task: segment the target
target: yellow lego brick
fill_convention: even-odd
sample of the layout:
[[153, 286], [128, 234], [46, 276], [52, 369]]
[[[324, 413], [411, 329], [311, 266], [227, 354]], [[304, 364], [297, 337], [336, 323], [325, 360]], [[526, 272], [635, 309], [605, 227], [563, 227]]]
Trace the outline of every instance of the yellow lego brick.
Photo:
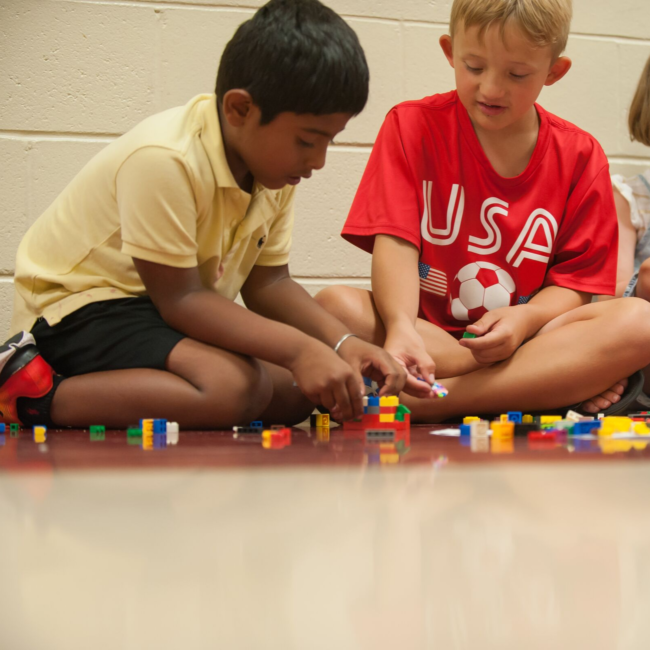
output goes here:
[[634, 433], [638, 435], [650, 435], [650, 429], [645, 423], [641, 422], [635, 422], [634, 425]]
[[475, 421], [480, 421], [480, 418], [475, 416], [467, 416], [469, 417], [465, 417], [463, 421], [463, 424], [470, 424]]
[[500, 422], [504, 423], [509, 421], [508, 415], [506, 414], [501, 414], [500, 417]]
[[396, 453], [391, 454], [380, 454], [380, 460], [381, 464], [395, 464], [399, 463], [400, 456]]
[[395, 416], [394, 412], [389, 414], [380, 414], [380, 423], [388, 423], [395, 422]]
[[321, 414], [320, 424], [319, 426], [325, 427], [329, 427], [330, 425], [330, 415], [328, 414]]
[[39, 443], [45, 443], [47, 436], [47, 428], [44, 426], [40, 426], [38, 425], [33, 427], [34, 442]]
[[607, 436], [616, 433], [626, 433], [632, 431], [632, 426], [633, 422], [630, 418], [624, 417], [605, 417], [602, 421], [602, 428], [600, 431], [601, 435]]
[[387, 402], [386, 406], [394, 407], [398, 407], [400, 405], [399, 401], [399, 397], [395, 396], [390, 396], [386, 398]]
[[389, 406], [388, 400], [390, 399], [387, 397], [380, 397], [380, 407], [384, 407]]
[[563, 419], [561, 415], [548, 415], [546, 416], [541, 416], [541, 420], [540, 421], [542, 425], [548, 424], [552, 424]]
[[493, 422], [491, 426], [493, 440], [494, 438], [505, 440], [514, 437], [514, 422]]
[[143, 435], [147, 432], [151, 432], [153, 435], [154, 427], [154, 420], [152, 419], [143, 419], [142, 422], [142, 429]]
[[525, 414], [522, 419], [522, 423], [529, 423], [529, 424], [534, 422], [534, 420], [533, 416], [529, 414]]
[[264, 430], [262, 433], [262, 440], [265, 440], [270, 441], [272, 436], [272, 431], [270, 430]]

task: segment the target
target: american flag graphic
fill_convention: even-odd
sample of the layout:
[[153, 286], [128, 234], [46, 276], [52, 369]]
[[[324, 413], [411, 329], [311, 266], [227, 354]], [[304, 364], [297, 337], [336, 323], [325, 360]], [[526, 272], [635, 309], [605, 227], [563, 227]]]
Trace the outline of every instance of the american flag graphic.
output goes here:
[[447, 295], [447, 282], [446, 275], [441, 271], [434, 269], [430, 266], [420, 262], [418, 265], [420, 281], [420, 289], [443, 297]]

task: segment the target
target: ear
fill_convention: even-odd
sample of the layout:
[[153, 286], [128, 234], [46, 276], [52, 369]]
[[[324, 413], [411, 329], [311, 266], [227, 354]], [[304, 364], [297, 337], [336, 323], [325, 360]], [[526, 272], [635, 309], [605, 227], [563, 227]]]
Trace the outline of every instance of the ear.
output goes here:
[[544, 83], [545, 86], [551, 86], [563, 78], [568, 73], [572, 66], [572, 61], [567, 57], [561, 55], [555, 62], [551, 68]]
[[231, 126], [236, 127], [242, 127], [251, 114], [254, 104], [251, 96], [246, 90], [240, 89], [232, 89], [225, 94], [222, 103], [222, 109], [224, 117]]
[[453, 52], [452, 41], [451, 36], [447, 35], [443, 35], [439, 40], [439, 42], [444, 54], [452, 68], [454, 67], [453, 58]]

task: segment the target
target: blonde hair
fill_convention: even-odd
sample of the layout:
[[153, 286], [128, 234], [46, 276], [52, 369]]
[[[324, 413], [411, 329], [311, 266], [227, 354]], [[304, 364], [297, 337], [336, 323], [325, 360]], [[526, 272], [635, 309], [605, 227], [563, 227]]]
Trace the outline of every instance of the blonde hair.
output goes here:
[[650, 147], [650, 58], [649, 58], [642, 74], [633, 100], [630, 109], [628, 124], [632, 140], [638, 141]]
[[457, 28], [461, 23], [465, 28], [479, 25], [479, 33], [481, 37], [492, 24], [500, 24], [502, 35], [508, 21], [513, 19], [533, 44], [540, 47], [551, 46], [555, 57], [559, 57], [566, 47], [568, 39], [572, 14], [572, 0], [454, 0], [451, 14], [450, 27], [452, 39]]

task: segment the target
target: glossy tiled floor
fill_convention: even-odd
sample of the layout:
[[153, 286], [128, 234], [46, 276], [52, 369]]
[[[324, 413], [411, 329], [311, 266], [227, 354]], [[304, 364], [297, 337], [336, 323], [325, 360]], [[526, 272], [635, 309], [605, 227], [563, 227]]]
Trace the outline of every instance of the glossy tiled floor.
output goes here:
[[26, 431], [0, 448], [0, 648], [8, 650], [145, 649], [441, 649], [647, 649], [650, 645], [650, 451], [619, 444], [604, 451], [594, 442], [576, 448], [529, 450], [525, 441], [487, 453], [474, 453], [457, 440], [429, 436], [427, 427], [412, 429], [410, 449], [396, 465], [376, 465], [376, 452], [332, 429], [330, 442], [319, 442], [314, 432], [294, 431], [294, 445], [281, 451], [266, 451], [251, 441], [233, 440], [229, 433], [182, 433], [178, 447], [148, 451], [126, 444], [125, 432], [108, 432], [105, 441], [90, 442], [86, 432], [53, 432], [44, 446], [34, 444]]

